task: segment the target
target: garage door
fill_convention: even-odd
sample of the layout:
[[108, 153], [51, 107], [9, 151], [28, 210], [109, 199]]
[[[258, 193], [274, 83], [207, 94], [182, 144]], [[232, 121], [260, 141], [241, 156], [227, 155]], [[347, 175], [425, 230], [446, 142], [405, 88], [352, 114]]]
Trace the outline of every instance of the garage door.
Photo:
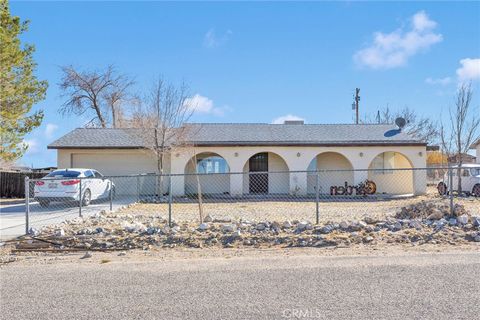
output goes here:
[[129, 175], [133, 174], [156, 173], [156, 168], [155, 159], [145, 154], [138, 152], [140, 153], [110, 153], [106, 154], [96, 153], [89, 154], [85, 153], [77, 154], [72, 154], [72, 167], [77, 168], [90, 168], [98, 170], [101, 173], [108, 176], [115, 175]]
[[[145, 175], [137, 178], [129, 175], [155, 173], [156, 171], [156, 163], [154, 158], [140, 152], [138, 153], [112, 153], [104, 154], [98, 153], [88, 154], [84, 153], [78, 154], [72, 154], [72, 167], [81, 168], [90, 168], [95, 169], [106, 176], [117, 176], [112, 179], [115, 185], [117, 195], [128, 195], [138, 197], [138, 196], [153, 195], [157, 194], [160, 190], [157, 186], [158, 179], [152, 175]], [[164, 189], [165, 190], [167, 182], [163, 181]]]

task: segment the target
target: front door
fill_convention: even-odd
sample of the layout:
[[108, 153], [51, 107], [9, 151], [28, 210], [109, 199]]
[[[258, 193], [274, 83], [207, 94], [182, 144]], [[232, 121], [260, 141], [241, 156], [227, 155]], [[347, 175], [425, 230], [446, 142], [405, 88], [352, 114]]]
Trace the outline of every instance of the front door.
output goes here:
[[[249, 182], [249, 192], [257, 194], [264, 194], [268, 193], [268, 172], [267, 174], [268, 168], [268, 153], [259, 153], [249, 158], [249, 169], [250, 173]], [[263, 172], [261, 173], [254, 173], [256, 172]]]

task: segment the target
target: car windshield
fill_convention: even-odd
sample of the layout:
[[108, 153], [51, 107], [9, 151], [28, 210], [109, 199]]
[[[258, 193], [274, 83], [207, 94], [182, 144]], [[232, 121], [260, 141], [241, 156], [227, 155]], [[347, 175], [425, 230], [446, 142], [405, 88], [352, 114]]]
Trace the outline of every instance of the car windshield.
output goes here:
[[479, 176], [480, 174], [480, 168], [471, 168], [470, 171], [472, 176]]
[[48, 174], [46, 177], [65, 178], [74, 178], [79, 176], [80, 174], [81, 173], [77, 171], [63, 170], [57, 170], [59, 171], [54, 171]]

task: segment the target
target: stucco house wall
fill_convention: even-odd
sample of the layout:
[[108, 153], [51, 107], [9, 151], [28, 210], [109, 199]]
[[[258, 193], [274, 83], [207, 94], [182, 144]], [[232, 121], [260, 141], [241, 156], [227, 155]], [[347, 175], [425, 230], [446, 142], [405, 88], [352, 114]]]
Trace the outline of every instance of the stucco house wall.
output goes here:
[[[196, 163], [190, 160], [195, 156], [199, 159], [213, 155], [223, 158], [231, 175], [208, 173], [199, 177], [202, 193], [241, 195], [249, 193], [249, 159], [259, 153], [268, 153], [268, 192], [274, 194], [310, 194], [315, 192], [316, 175], [311, 172], [319, 171], [319, 191], [323, 194], [329, 194], [331, 186], [356, 185], [369, 178], [377, 183], [378, 191], [388, 193], [406, 193], [423, 194], [426, 189], [426, 170], [418, 170], [393, 173], [387, 171], [377, 174], [368, 172], [373, 160], [379, 155], [386, 152], [394, 152], [400, 158], [393, 161], [396, 169], [426, 168], [426, 147], [424, 143], [415, 139], [392, 125], [328, 125], [288, 124], [281, 125], [261, 124], [191, 124], [192, 133], [191, 139], [196, 148], [179, 148], [172, 144], [169, 157], [165, 159], [164, 174], [172, 174], [171, 179], [167, 178], [160, 181], [151, 174], [158, 174], [156, 159], [144, 146], [148, 145], [143, 136], [138, 134], [139, 129], [76, 129], [47, 146], [58, 151], [58, 168], [81, 167], [94, 168], [109, 176], [143, 174], [134, 184], [130, 178], [114, 177], [115, 182], [123, 192], [149, 194], [165, 193], [171, 185], [173, 195], [198, 192], [197, 178], [189, 174], [196, 173]], [[335, 172], [324, 172], [324, 170], [338, 170]]]
[[[397, 168], [426, 168], [426, 146], [393, 146], [327, 147], [308, 147], [269, 146], [263, 147], [259, 146], [241, 147], [195, 147], [196, 154], [206, 153], [214, 153], [225, 159], [229, 166], [231, 172], [248, 172], [248, 161], [252, 155], [262, 152], [270, 152], [283, 159], [286, 166], [280, 166], [278, 160], [270, 162], [269, 171], [281, 171], [288, 168], [289, 171], [306, 171], [314, 158], [324, 153], [333, 153], [318, 164], [324, 168], [331, 168], [338, 159], [338, 155], [345, 157], [351, 164], [354, 169], [362, 169], [366, 171], [353, 171], [353, 183], [357, 184], [368, 178], [368, 169], [373, 159], [381, 153], [390, 151], [400, 153], [407, 158], [407, 162], [398, 161]], [[289, 193], [307, 194], [307, 172], [291, 172], [289, 176]], [[414, 173], [411, 179], [399, 176], [398, 180], [412, 185], [413, 193], [420, 194], [425, 192], [426, 186], [426, 173], [423, 169]], [[182, 174], [191, 154], [190, 150], [178, 150], [172, 154], [171, 165], [171, 173], [176, 174]], [[230, 175], [230, 193], [240, 195], [249, 189], [243, 175]], [[172, 182], [174, 194], [183, 194], [184, 177], [176, 176]], [[346, 179], [351, 181], [351, 176], [333, 178], [337, 182], [343, 184]], [[322, 189], [326, 190], [327, 182]], [[272, 183], [278, 184], [274, 180]]]

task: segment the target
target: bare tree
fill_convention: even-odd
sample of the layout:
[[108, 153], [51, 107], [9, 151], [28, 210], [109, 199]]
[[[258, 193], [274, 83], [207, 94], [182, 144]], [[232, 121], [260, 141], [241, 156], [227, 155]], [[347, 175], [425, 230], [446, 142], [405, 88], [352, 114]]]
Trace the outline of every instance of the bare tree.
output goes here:
[[127, 75], [118, 74], [113, 66], [109, 66], [103, 71], [79, 71], [72, 66], [65, 66], [61, 68], [63, 74], [61, 82], [59, 85], [63, 96], [67, 97], [67, 99], [58, 111], [63, 115], [67, 115], [71, 114], [80, 115], [93, 113], [93, 118], [89, 121], [88, 125], [98, 126], [105, 128], [110, 124], [116, 128], [119, 116], [123, 114], [122, 107], [122, 103], [129, 95], [128, 91], [134, 82]]
[[429, 118], [420, 116], [413, 110], [407, 107], [397, 111], [392, 111], [388, 106], [380, 111], [374, 116], [368, 114], [362, 121], [362, 123], [394, 124], [396, 118], [401, 117], [405, 119], [407, 123], [404, 130], [409, 134], [416, 138], [429, 144], [437, 142], [439, 135], [438, 124]]
[[[187, 123], [193, 114], [195, 107], [195, 100], [190, 97], [188, 87], [184, 82], [178, 87], [166, 82], [163, 78], [159, 77], [154, 83], [143, 104], [139, 105], [133, 114], [130, 121], [131, 126], [138, 128], [142, 139], [147, 149], [156, 156], [157, 169], [159, 173], [157, 181], [157, 191], [160, 196], [164, 195], [163, 179], [165, 162], [168, 157], [171, 159], [173, 151], [180, 149], [189, 156], [192, 165], [197, 172], [197, 162], [195, 145], [191, 138], [201, 127], [189, 125]], [[203, 222], [203, 203], [201, 187], [199, 175], [197, 173], [196, 178], [200, 221]]]
[[441, 143], [443, 151], [447, 154], [449, 158], [453, 157], [457, 159], [458, 163], [457, 179], [458, 183], [457, 189], [459, 193], [462, 192], [461, 181], [461, 167], [463, 163], [463, 154], [468, 152], [472, 144], [480, 138], [480, 112], [471, 109], [471, 100], [473, 95], [473, 91], [470, 84], [462, 84], [457, 91], [453, 108], [449, 108], [449, 120], [447, 124], [441, 123], [440, 130]]
[[157, 169], [160, 174], [164, 174], [165, 161], [166, 155], [171, 152], [172, 146], [179, 147], [184, 146], [187, 142], [187, 137], [188, 127], [186, 124], [194, 111], [188, 104], [188, 88], [184, 83], [177, 87], [171, 84], [167, 84], [162, 78], [158, 78], [152, 87], [146, 103], [147, 111], [140, 117], [142, 123], [142, 127], [146, 129], [146, 139], [149, 149], [157, 156]]

